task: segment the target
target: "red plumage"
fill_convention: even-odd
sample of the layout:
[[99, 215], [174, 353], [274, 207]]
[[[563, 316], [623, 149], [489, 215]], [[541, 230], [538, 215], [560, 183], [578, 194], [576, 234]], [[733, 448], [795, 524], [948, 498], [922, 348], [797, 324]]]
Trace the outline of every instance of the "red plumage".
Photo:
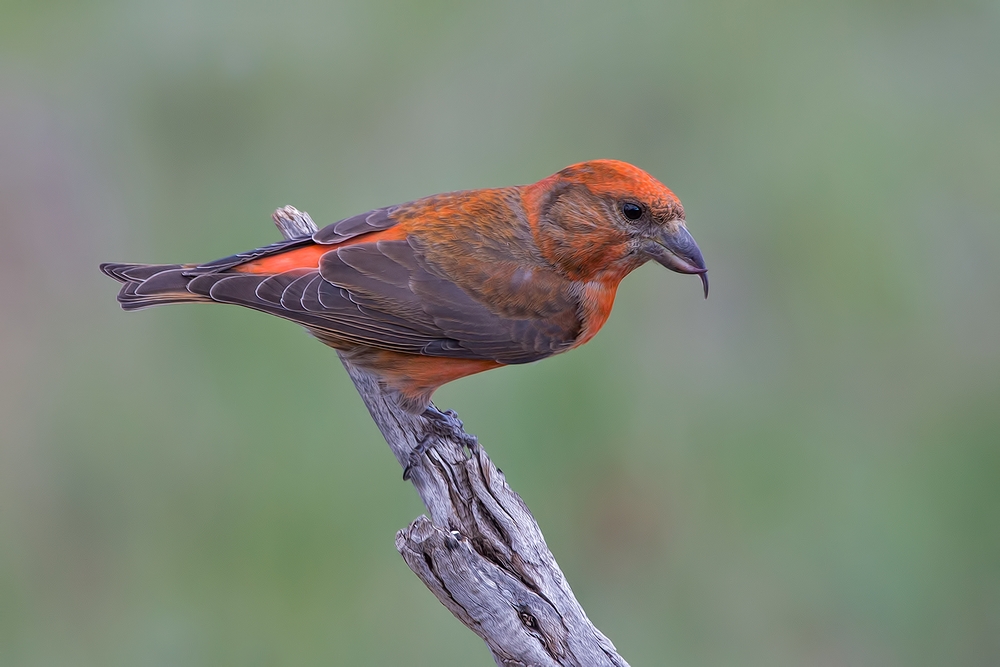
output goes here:
[[618, 284], [630, 272], [651, 258], [677, 272], [700, 274], [707, 294], [706, 268], [699, 249], [686, 230], [683, 208], [672, 192], [641, 169], [620, 161], [598, 160], [571, 166], [532, 185], [441, 194], [347, 218], [309, 235], [201, 265], [103, 264], [102, 271], [123, 283], [118, 299], [126, 310], [176, 302], [216, 302], [238, 304], [298, 322], [356, 364], [378, 375], [404, 408], [419, 413], [428, 407], [432, 392], [448, 381], [502, 365], [530, 362], [576, 347], [594, 336], [609, 316]]

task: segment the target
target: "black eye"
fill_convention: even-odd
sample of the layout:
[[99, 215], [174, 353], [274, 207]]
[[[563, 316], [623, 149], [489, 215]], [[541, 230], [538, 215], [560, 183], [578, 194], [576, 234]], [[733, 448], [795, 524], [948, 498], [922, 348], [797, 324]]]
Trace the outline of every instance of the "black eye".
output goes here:
[[630, 220], [638, 220], [642, 215], [642, 208], [637, 204], [629, 202], [630, 203], [624, 203], [621, 208], [623, 216]]

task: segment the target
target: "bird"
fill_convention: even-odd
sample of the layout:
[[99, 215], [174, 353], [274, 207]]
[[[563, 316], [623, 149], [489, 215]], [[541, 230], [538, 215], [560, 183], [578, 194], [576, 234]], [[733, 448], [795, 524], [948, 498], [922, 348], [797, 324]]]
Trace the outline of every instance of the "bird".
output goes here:
[[123, 284], [116, 299], [126, 311], [173, 303], [233, 303], [297, 322], [349, 362], [374, 375], [382, 389], [405, 411], [454, 427], [454, 412], [441, 413], [431, 402], [433, 392], [447, 382], [502, 366], [533, 362], [578, 347], [592, 339], [609, 317], [620, 281], [650, 259], [677, 273], [699, 275], [707, 299], [709, 282], [702, 253], [687, 229], [684, 210], [677, 196], [649, 173], [624, 161], [601, 159], [573, 164], [533, 184], [442, 193], [352, 216], [307, 234], [203, 264], [103, 263], [100, 269]]

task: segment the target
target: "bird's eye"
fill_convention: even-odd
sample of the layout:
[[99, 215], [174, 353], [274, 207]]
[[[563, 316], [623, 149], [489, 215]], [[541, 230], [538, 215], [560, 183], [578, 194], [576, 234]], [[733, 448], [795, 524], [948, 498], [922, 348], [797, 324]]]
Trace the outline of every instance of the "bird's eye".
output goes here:
[[629, 202], [623, 204], [621, 208], [623, 216], [630, 220], [638, 220], [642, 214], [642, 209], [639, 205]]

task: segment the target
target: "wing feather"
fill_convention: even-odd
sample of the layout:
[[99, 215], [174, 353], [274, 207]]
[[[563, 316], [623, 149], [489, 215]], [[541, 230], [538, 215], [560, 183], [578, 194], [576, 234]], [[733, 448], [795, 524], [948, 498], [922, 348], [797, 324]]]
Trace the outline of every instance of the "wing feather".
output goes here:
[[347, 218], [326, 226], [309, 236], [280, 241], [272, 244], [219, 259], [187, 269], [185, 275], [191, 276], [206, 273], [218, 273], [263, 258], [315, 243], [323, 245], [333, 245], [341, 243], [361, 235], [390, 228], [399, 222], [391, 216], [398, 206], [380, 208]]
[[362, 234], [388, 229], [398, 222], [391, 215], [397, 207], [393, 206], [377, 209], [347, 218], [331, 224], [315, 232], [312, 237], [313, 242], [323, 244], [338, 244]]

